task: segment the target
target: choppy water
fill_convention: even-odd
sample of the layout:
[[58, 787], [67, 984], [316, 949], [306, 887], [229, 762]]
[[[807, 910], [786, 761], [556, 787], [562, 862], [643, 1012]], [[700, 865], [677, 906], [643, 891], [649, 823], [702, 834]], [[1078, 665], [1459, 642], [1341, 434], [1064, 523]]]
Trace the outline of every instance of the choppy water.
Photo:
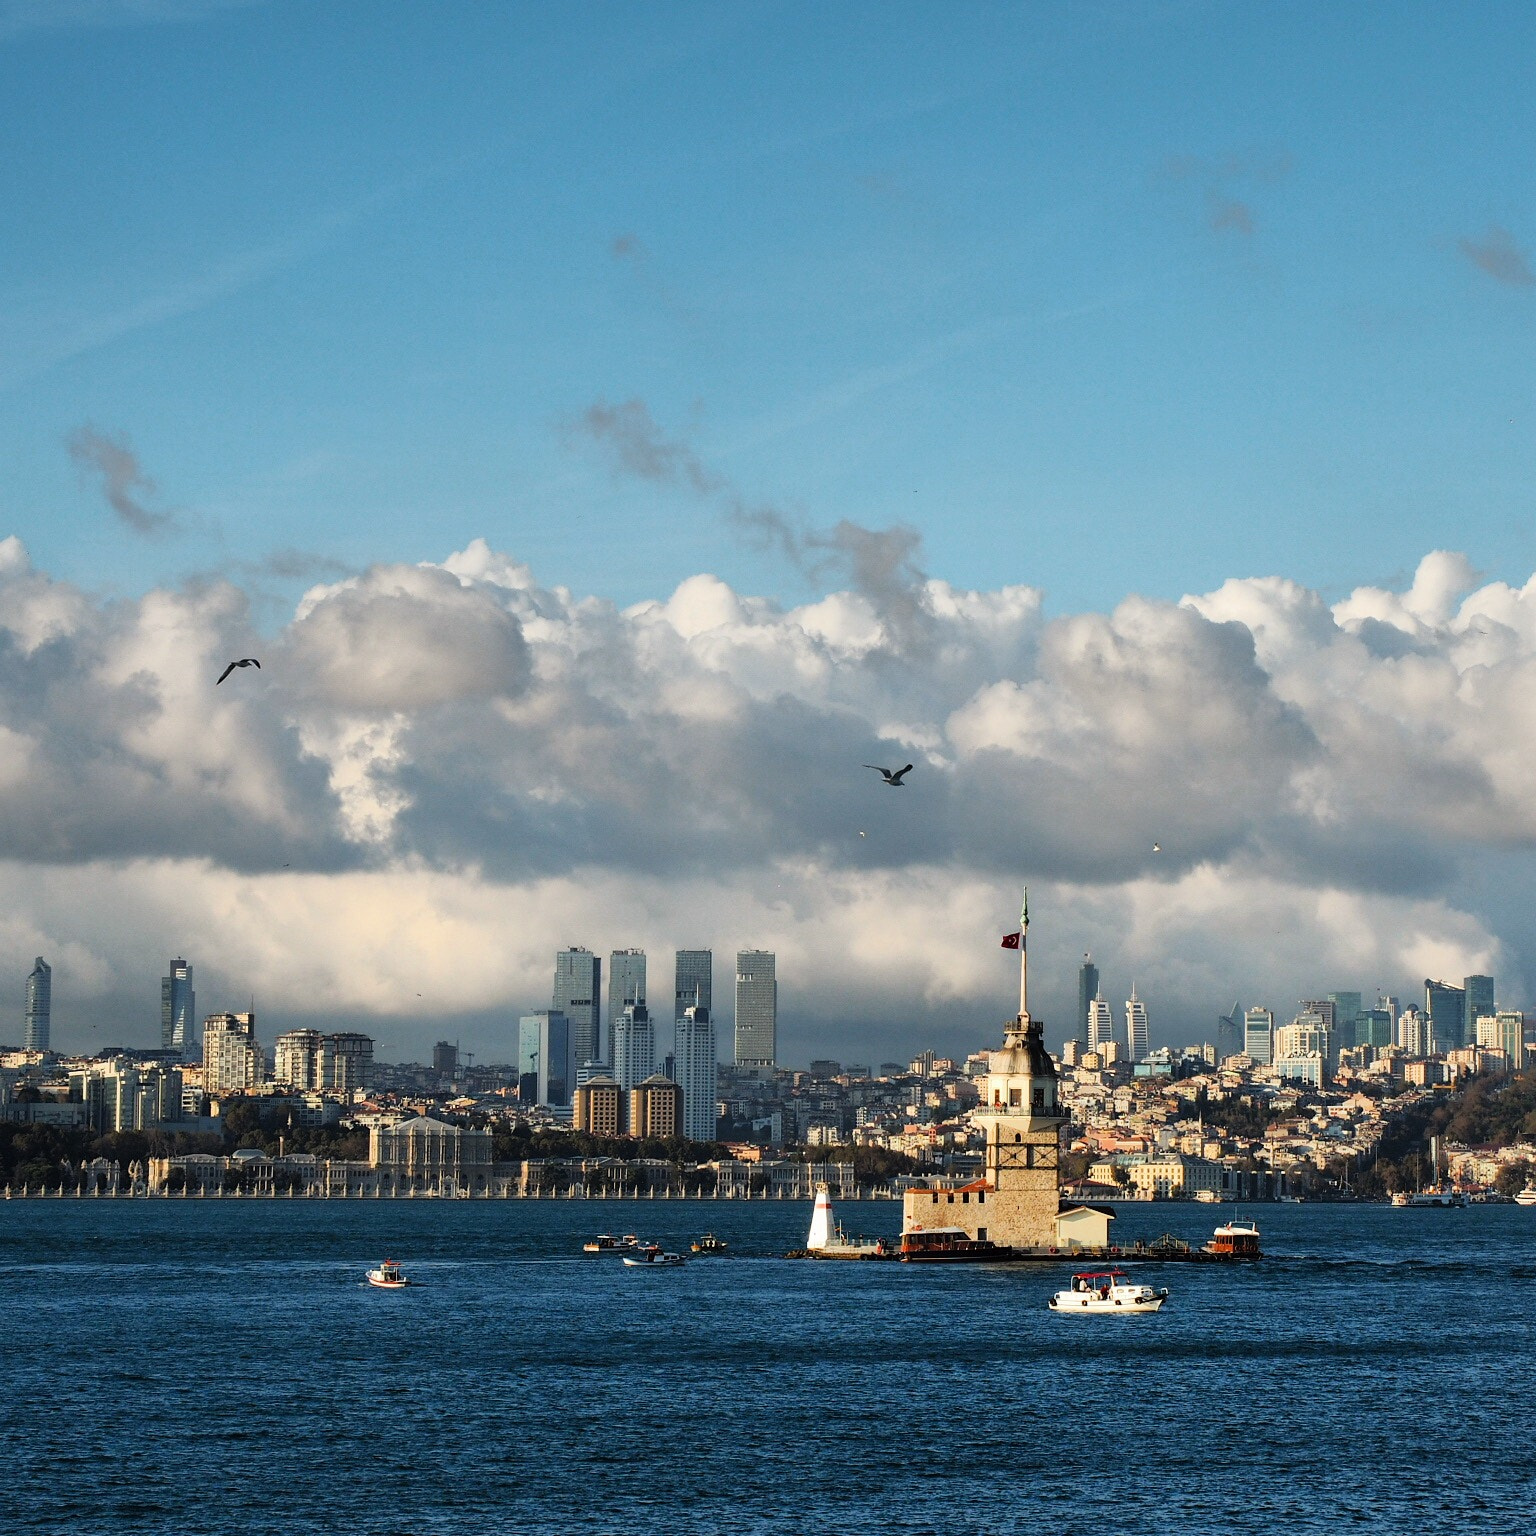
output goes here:
[[[1255, 1208], [1270, 1257], [1255, 1266], [1166, 1266], [1156, 1273], [1174, 1297], [1160, 1316], [1060, 1319], [1044, 1308], [1064, 1269], [789, 1263], [771, 1256], [803, 1241], [809, 1210], [799, 1205], [672, 1202], [32, 1202], [0, 1203], [0, 1303], [6, 1323], [0, 1430], [5, 1459], [0, 1532], [393, 1533], [702, 1532], [1077, 1533], [1524, 1531], [1536, 1527], [1528, 1406], [1535, 1371], [1536, 1211], [1500, 1206], [1448, 1212], [1316, 1206]], [[637, 1231], [673, 1247], [714, 1229], [735, 1252], [669, 1272], [640, 1272], [577, 1251], [596, 1230]], [[1124, 1207], [1116, 1236], [1205, 1235], [1219, 1215], [1210, 1206]], [[426, 1283], [401, 1294], [361, 1286], [362, 1270], [388, 1253]], [[848, 1229], [895, 1232], [899, 1206], [846, 1205]]]

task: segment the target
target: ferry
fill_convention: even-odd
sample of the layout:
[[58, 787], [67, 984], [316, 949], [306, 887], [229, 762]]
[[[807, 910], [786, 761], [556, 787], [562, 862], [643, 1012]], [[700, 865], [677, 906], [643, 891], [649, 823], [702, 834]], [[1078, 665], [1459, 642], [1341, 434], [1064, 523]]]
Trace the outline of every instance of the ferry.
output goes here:
[[1513, 1196], [1515, 1204], [1526, 1207], [1536, 1206], [1536, 1186], [1529, 1184]]
[[585, 1243], [583, 1247], [583, 1252], [596, 1254], [607, 1253], [627, 1253], [637, 1251], [641, 1245], [637, 1236], [633, 1234], [617, 1237], [607, 1234], [600, 1234], [594, 1239]]
[[1391, 1205], [1397, 1208], [1464, 1208], [1467, 1203], [1466, 1197], [1459, 1191], [1441, 1186], [1435, 1186], [1415, 1193], [1397, 1192], [1391, 1198]]
[[728, 1244], [711, 1233], [707, 1233], [698, 1240], [692, 1243], [691, 1250], [696, 1254], [720, 1254], [728, 1251]]
[[961, 1228], [936, 1227], [909, 1231], [902, 1234], [896, 1256], [903, 1262], [979, 1262], [996, 1261], [1010, 1257], [1010, 1251], [986, 1239], [977, 1239]]
[[387, 1258], [376, 1268], [366, 1271], [366, 1278], [369, 1284], [377, 1288], [390, 1289], [399, 1289], [409, 1287], [413, 1282], [403, 1275], [402, 1266], [396, 1261]]
[[682, 1254], [662, 1250], [657, 1244], [649, 1244], [640, 1247], [635, 1254], [626, 1254], [622, 1261], [625, 1266], [638, 1268], [657, 1267], [678, 1267], [686, 1262]]
[[1234, 1219], [1215, 1228], [1212, 1240], [1204, 1245], [1203, 1252], [1218, 1257], [1230, 1259], [1260, 1258], [1260, 1233], [1255, 1221], [1244, 1219]]
[[1167, 1288], [1157, 1289], [1134, 1282], [1122, 1271], [1075, 1273], [1070, 1289], [1056, 1292], [1047, 1303], [1051, 1310], [1066, 1313], [1157, 1312], [1170, 1295]]

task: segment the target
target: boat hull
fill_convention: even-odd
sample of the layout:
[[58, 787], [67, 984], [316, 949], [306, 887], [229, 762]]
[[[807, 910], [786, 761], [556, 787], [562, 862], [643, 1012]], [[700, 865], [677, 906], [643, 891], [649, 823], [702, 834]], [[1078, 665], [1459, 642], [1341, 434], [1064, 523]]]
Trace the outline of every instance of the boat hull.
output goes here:
[[1048, 1304], [1051, 1310], [1067, 1315], [1150, 1313], [1159, 1311], [1167, 1299], [1166, 1293], [1144, 1299], [1121, 1301], [1086, 1297], [1068, 1292], [1052, 1296]]

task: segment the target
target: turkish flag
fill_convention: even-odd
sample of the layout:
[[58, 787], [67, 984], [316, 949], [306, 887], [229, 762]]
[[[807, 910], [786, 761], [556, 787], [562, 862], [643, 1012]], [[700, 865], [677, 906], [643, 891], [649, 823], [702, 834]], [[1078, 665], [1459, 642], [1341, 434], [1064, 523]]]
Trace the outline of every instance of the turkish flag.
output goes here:
[[1021, 934], [1017, 932], [1002, 937], [1001, 944], [1001, 948], [1016, 950], [1020, 948]]

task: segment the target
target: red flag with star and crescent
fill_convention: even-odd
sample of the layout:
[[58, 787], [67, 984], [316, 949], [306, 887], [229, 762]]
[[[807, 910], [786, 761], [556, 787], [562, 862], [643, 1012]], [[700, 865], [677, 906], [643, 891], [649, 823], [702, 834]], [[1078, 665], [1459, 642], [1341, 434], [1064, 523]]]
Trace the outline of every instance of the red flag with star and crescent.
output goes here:
[[1015, 950], [1020, 949], [1021, 937], [1021, 933], [1017, 932], [1002, 937], [1000, 948]]

